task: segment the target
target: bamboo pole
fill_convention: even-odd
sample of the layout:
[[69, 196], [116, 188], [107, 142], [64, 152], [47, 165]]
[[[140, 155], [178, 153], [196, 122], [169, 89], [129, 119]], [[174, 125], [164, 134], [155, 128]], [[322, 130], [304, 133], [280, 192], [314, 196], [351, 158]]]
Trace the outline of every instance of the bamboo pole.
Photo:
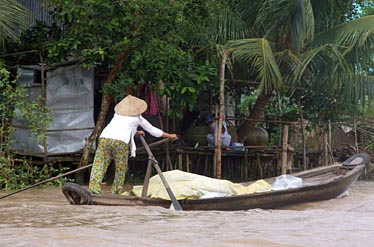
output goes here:
[[[172, 162], [171, 161], [169, 149], [169, 142], [165, 142], [164, 148], [165, 152], [165, 160], [166, 166], [165, 164], [166, 170], [173, 170]], [[165, 129], [163, 124], [162, 117], [160, 111], [160, 107], [158, 103], [158, 100], [156, 100], [157, 114], [159, 119], [160, 125], [160, 129]], [[170, 121], [166, 120], [166, 132], [169, 132], [169, 122]], [[166, 106], [166, 109], [168, 109], [168, 103]]]
[[[277, 96], [277, 118], [279, 125], [279, 136], [283, 136], [283, 131], [281, 117], [280, 119], [281, 113], [281, 108], [280, 95], [278, 91]], [[277, 156], [277, 165], [278, 167], [282, 167], [282, 161], [281, 157]], [[283, 139], [279, 138], [278, 145], [278, 147], [281, 147], [282, 145], [282, 140]]]
[[[39, 56], [41, 64], [41, 86], [42, 101], [41, 103], [45, 109], [46, 106], [46, 96], [47, 98], [46, 89], [46, 85], [45, 72], [45, 68], [44, 59], [41, 53], [39, 53]], [[44, 156], [47, 157], [48, 155], [48, 141], [47, 128], [44, 127], [44, 124], [43, 126], [43, 131], [45, 135], [43, 139], [43, 146]]]
[[[217, 178], [217, 159], [218, 155], [217, 155], [218, 137], [218, 131], [215, 131], [214, 136], [214, 145], [215, 147], [213, 157], [213, 176]], [[215, 129], [218, 130], [218, 122], [216, 121], [215, 120], [217, 116], [218, 108], [216, 104], [214, 106], [214, 113], [215, 111], [214, 119]]]
[[358, 147], [357, 132], [357, 124], [356, 117], [355, 115], [353, 120], [354, 122], [354, 135], [355, 149], [356, 154], [358, 151]]
[[291, 125], [292, 129], [292, 134], [289, 139], [289, 142], [287, 150], [288, 151], [287, 155], [287, 172], [292, 172], [293, 165], [295, 161], [294, 157], [295, 155], [295, 148], [300, 127], [296, 122]]
[[297, 101], [299, 110], [300, 118], [300, 122], [302, 138], [302, 157], [303, 169], [306, 170], [307, 170], [306, 157], [306, 151], [305, 134], [305, 129], [303, 115], [302, 109], [300, 96], [299, 96]]
[[323, 133], [323, 164], [325, 167], [328, 163], [328, 134], [326, 130], [326, 126], [325, 125], [327, 124], [324, 124]]
[[221, 149], [221, 143], [222, 129], [222, 125], [223, 117], [225, 116], [224, 101], [224, 93], [225, 73], [225, 69], [228, 51], [224, 50], [221, 61], [220, 74], [220, 82], [219, 103], [219, 119], [217, 129], [217, 135], [216, 142], [217, 144], [215, 149], [216, 163], [217, 168], [216, 169], [216, 178], [220, 179], [222, 176], [221, 172], [222, 174], [221, 168], [222, 170]]
[[329, 157], [330, 159], [329, 163], [334, 163], [335, 161], [334, 162], [334, 157], [332, 149], [332, 133], [331, 120], [328, 120], [328, 141], [327, 145]]
[[330, 147], [331, 149], [332, 143], [332, 131], [331, 124], [331, 120], [328, 120], [328, 144]]
[[283, 139], [282, 150], [282, 175], [287, 173], [287, 160], [288, 142], [288, 135], [289, 127], [288, 125], [284, 125], [283, 130], [283, 136], [282, 141]]

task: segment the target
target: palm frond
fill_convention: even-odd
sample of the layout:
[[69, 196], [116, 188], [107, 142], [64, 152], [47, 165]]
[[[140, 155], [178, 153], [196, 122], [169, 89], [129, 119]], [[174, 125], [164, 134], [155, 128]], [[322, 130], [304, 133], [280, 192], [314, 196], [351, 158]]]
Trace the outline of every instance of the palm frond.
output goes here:
[[314, 30], [314, 18], [312, 6], [309, 0], [268, 0], [263, 2], [262, 6], [259, 8], [259, 12], [256, 19], [255, 26], [263, 28], [265, 31], [263, 35], [268, 39], [273, 41], [284, 47], [292, 48], [299, 52], [305, 41], [313, 38]]
[[305, 7], [304, 0], [296, 0], [290, 17], [290, 23], [289, 28], [290, 38], [294, 47], [297, 52], [299, 52], [302, 45], [304, 34], [304, 30], [306, 27], [305, 11]]
[[240, 0], [234, 8], [235, 11], [240, 14], [241, 18], [249, 25], [253, 26], [259, 11], [263, 3], [263, 1], [256, 1]]
[[302, 86], [304, 80], [306, 79], [313, 82], [316, 87], [322, 87], [330, 89], [333, 92], [342, 87], [343, 82], [342, 77], [351, 79], [353, 75], [353, 72], [349, 64], [345, 59], [344, 55], [339, 51], [339, 47], [328, 44], [305, 52], [299, 56], [299, 62], [294, 64], [291, 70], [293, 74], [293, 77], [289, 77], [289, 82], [294, 85]]
[[[294, 66], [297, 64], [301, 64], [301, 62], [298, 56], [298, 54], [294, 53], [292, 50], [288, 49], [282, 51], [275, 54], [276, 58], [277, 58], [278, 64], [281, 64], [280, 69], [283, 73], [283, 76], [285, 84], [291, 84], [290, 81], [294, 81]], [[293, 93], [294, 89], [294, 87], [288, 87], [287, 90], [291, 94]]]
[[349, 50], [349, 49], [353, 49], [354, 46], [363, 46], [370, 36], [374, 35], [374, 15], [370, 16], [367, 16], [347, 22], [341, 24], [333, 27], [322, 32], [316, 34], [314, 40], [309, 44], [313, 47], [317, 47], [328, 43], [337, 45]]
[[247, 23], [242, 20], [238, 15], [227, 8], [223, 8], [225, 9], [220, 9], [215, 15], [213, 19], [213, 26], [214, 28], [211, 33], [213, 36], [213, 40], [218, 44], [222, 44], [230, 40], [240, 39], [248, 37], [250, 35], [250, 31]]
[[322, 0], [314, 0], [310, 2], [313, 5], [315, 21], [315, 28], [317, 33], [327, 29], [329, 29], [343, 22], [347, 19], [347, 13], [351, 13], [353, 7], [352, 3], [356, 0], [328, 0], [330, 1]]
[[363, 74], [359, 74], [354, 77], [354, 80], [350, 82], [353, 86], [354, 90], [352, 94], [352, 88], [347, 89], [346, 95], [352, 95], [354, 96], [353, 100], [356, 102], [361, 102], [362, 105], [365, 105], [366, 100], [372, 101], [374, 98], [374, 76], [367, 75]]
[[262, 1], [262, 5], [258, 7], [258, 11], [254, 25], [258, 30], [258, 34], [267, 38], [268, 40], [271, 37], [275, 37], [274, 40], [277, 39], [278, 34], [282, 36], [282, 34], [279, 34], [284, 26], [288, 24], [288, 21], [294, 6], [292, 2], [295, 0], [265, 0], [267, 1]]
[[22, 5], [15, 0], [0, 0], [0, 44], [3, 45], [6, 39], [7, 40], [17, 41], [22, 30], [26, 27], [25, 23], [27, 19], [28, 12]]
[[305, 3], [305, 21], [304, 34], [304, 38], [309, 41], [312, 40], [313, 40], [315, 32], [315, 19], [313, 11], [313, 7], [310, 1], [311, 0], [306, 0]]
[[365, 68], [373, 68], [374, 66], [374, 58], [372, 54], [374, 42], [374, 35], [371, 35], [367, 37], [366, 43], [361, 46], [355, 46], [351, 49], [350, 50], [346, 50], [345, 55], [346, 59], [350, 64], [352, 68], [356, 68], [361, 70], [365, 70]]
[[251, 39], [245, 39], [233, 41], [229, 41], [226, 46], [231, 52], [234, 57], [246, 63], [252, 71], [252, 73], [256, 75], [257, 79], [261, 82], [259, 89], [264, 92], [269, 93], [275, 90], [280, 90], [283, 85], [282, 76], [279, 69], [278, 65], [274, 56], [270, 45], [266, 39], [262, 38], [255, 38]]

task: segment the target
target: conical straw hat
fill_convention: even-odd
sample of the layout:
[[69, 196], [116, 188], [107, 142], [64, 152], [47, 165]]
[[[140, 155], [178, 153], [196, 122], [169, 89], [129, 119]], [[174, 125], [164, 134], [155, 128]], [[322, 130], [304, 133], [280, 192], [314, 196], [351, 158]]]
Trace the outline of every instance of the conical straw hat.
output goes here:
[[129, 95], [128, 95], [117, 104], [114, 109], [116, 114], [127, 116], [134, 116], [139, 115], [146, 111], [147, 107], [147, 103], [143, 100], [133, 96]]

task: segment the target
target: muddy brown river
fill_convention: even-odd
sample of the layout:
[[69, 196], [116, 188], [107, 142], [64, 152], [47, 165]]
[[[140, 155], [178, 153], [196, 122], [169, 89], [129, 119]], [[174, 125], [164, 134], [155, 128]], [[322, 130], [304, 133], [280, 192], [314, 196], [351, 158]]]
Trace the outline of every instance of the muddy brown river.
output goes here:
[[[119, 207], [97, 206], [77, 206], [68, 204], [60, 189], [45, 189], [33, 188], [0, 200], [0, 246], [65, 246], [104, 246], [108, 247], [125, 246], [158, 246], [162, 247], [189, 246], [255, 246], [266, 247], [281, 246], [294, 247], [298, 246], [335, 247], [374, 246], [374, 182], [358, 181], [349, 190], [348, 196], [323, 202], [303, 204], [280, 210], [263, 210], [257, 209], [245, 211], [229, 212], [212, 211], [206, 212], [177, 211], [156, 207]], [[10, 192], [0, 191], [0, 196]]]

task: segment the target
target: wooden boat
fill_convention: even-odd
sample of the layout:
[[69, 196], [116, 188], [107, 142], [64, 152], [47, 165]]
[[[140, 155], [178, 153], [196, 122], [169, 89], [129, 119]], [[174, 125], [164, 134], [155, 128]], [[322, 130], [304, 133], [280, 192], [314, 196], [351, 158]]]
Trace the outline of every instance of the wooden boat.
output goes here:
[[[335, 163], [331, 165], [292, 174], [292, 175], [302, 179], [302, 186], [297, 188], [292, 188], [280, 190], [272, 190], [264, 192], [240, 195], [202, 199], [189, 199], [177, 200], [183, 210], [224, 210], [228, 211], [239, 210], [246, 210], [255, 208], [270, 209], [274, 209], [289, 205], [300, 203], [332, 199], [337, 197], [347, 190], [356, 180], [360, 176], [364, 169], [370, 162], [369, 154], [361, 153], [352, 156], [345, 161], [340, 163]], [[107, 194], [99, 195], [90, 194], [85, 188], [73, 183], [68, 183], [63, 186], [62, 190], [66, 198], [71, 204], [82, 205], [101, 205], [124, 206], [158, 206], [170, 208], [171, 204], [170, 200], [145, 197], [128, 196]], [[275, 178], [264, 179], [270, 184], [274, 182]], [[252, 182], [242, 183], [246, 186]]]

